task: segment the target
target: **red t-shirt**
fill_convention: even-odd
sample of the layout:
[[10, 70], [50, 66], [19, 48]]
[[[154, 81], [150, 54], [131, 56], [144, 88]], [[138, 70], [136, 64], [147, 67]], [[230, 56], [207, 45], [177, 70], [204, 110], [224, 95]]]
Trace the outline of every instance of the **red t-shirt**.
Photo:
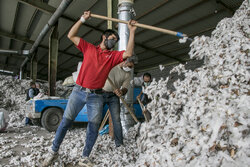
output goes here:
[[103, 50], [99, 47], [89, 43], [82, 39], [81, 38], [77, 48], [83, 53], [84, 57], [78, 76], [76, 83], [77, 84], [83, 87], [91, 89], [99, 89], [103, 88], [104, 85], [109, 73], [112, 68], [123, 61], [123, 53], [126, 51], [115, 51]]

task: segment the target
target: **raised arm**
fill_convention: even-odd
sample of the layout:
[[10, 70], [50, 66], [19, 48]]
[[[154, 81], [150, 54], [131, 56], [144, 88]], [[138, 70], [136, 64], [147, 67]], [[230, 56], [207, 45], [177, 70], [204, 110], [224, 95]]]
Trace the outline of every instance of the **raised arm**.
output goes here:
[[69, 32], [67, 36], [77, 47], [80, 41], [80, 37], [77, 36], [78, 31], [83, 22], [87, 20], [88, 18], [89, 20], [90, 15], [90, 11], [85, 11], [83, 15], [82, 14], [81, 19], [76, 22], [72, 27]]
[[128, 42], [126, 50], [123, 54], [123, 59], [126, 59], [132, 56], [133, 54], [134, 45], [134, 41], [135, 31], [137, 27], [133, 24], [137, 23], [136, 21], [132, 20], [130, 20], [128, 26], [128, 27], [130, 31], [129, 39]]

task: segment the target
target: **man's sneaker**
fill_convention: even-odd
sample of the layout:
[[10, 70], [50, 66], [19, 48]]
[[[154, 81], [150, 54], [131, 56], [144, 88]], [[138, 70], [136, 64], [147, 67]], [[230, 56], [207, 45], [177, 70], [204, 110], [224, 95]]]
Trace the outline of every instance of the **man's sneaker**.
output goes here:
[[43, 162], [42, 167], [47, 167], [53, 163], [58, 157], [59, 156], [58, 152], [55, 152], [53, 151], [51, 149], [45, 158], [45, 160]]
[[79, 161], [78, 165], [82, 167], [93, 167], [93, 164], [88, 157], [82, 157]]

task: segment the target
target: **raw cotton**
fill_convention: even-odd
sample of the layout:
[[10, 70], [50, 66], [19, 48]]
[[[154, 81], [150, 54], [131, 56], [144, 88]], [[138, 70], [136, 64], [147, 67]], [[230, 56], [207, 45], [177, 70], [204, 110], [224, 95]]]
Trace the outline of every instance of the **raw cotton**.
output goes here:
[[[30, 88], [30, 84], [31, 80], [18, 80], [11, 76], [0, 75], [0, 108], [2, 108], [6, 110], [8, 115], [10, 119], [8, 123], [8, 127], [20, 127], [24, 126], [25, 111], [26, 95], [26, 90]], [[62, 85], [62, 81], [58, 81], [56, 84], [56, 96], [60, 97], [60, 96], [64, 94], [64, 92], [72, 89]], [[44, 99], [52, 98], [54, 97], [49, 97], [43, 94], [48, 91], [48, 83], [43, 83], [45, 84], [41, 84], [41, 88], [40, 90], [42, 93], [38, 95], [35, 99], [43, 98]], [[68, 95], [71, 91], [68, 91], [67, 94]]]
[[[114, 142], [107, 135], [99, 136], [90, 157], [96, 166], [151, 166], [155, 167], [176, 166], [241, 166], [239, 167], [249, 166], [250, 162], [250, 148], [249, 143], [250, 123], [249, 116], [250, 108], [249, 65], [249, 49], [250, 44], [249, 37], [250, 32], [249, 25], [249, 8], [246, 0], [232, 18], [227, 18], [222, 20], [213, 32], [211, 37], [196, 37], [191, 45], [190, 58], [205, 59], [205, 65], [199, 68], [194, 71], [186, 70], [183, 65], [176, 66], [172, 71], [185, 76], [184, 80], [177, 80], [174, 84], [175, 88], [174, 92], [167, 89], [168, 78], [157, 81], [154, 80], [146, 90], [152, 102], [147, 106], [152, 115], [150, 122], [141, 124], [140, 132], [140, 136], [137, 136], [138, 125], [130, 129], [124, 140], [125, 145], [118, 148], [115, 147]], [[54, 137], [55, 133], [49, 133], [38, 127], [32, 127], [30, 131], [25, 131], [25, 128], [16, 128], [17, 135], [8, 138], [8, 134], [0, 134], [0, 155], [1, 167], [3, 160], [9, 159], [8, 164], [2, 166], [41, 166], [41, 162], [45, 159]], [[50, 166], [74, 166], [78, 161], [80, 157], [84, 146], [86, 135], [86, 131], [79, 128], [68, 131], [59, 152], [61, 158]], [[1, 106], [4, 105], [6, 109], [10, 109], [17, 114], [12, 117], [20, 123], [19, 114], [24, 118], [22, 108], [23, 102], [21, 98], [25, 98], [24, 91], [28, 85], [21, 87], [19, 86], [25, 81], [13, 81], [10, 79], [5, 80], [0, 77], [1, 94]], [[14, 148], [23, 146], [21, 153], [15, 152]], [[18, 93], [15, 89], [22, 90], [22, 95]], [[7, 95], [1, 90], [9, 90]], [[11, 82], [17, 82], [16, 86]], [[18, 100], [12, 100], [19, 96]], [[3, 102], [6, 97], [7, 100]]]
[[191, 45], [191, 49], [189, 53], [191, 59], [205, 59], [205, 65], [193, 71], [186, 70], [184, 65], [179, 65], [173, 68], [171, 72], [184, 73], [186, 79], [182, 80], [177, 80], [174, 84], [176, 91], [172, 92], [166, 89], [168, 80], [153, 81], [150, 87], [146, 89], [148, 96], [153, 100], [148, 106], [148, 110], [151, 111], [152, 119], [149, 123], [142, 124], [140, 133], [141, 137], [137, 140], [140, 150], [140, 154], [135, 166], [200, 166], [234, 166], [247, 167], [250, 163], [250, 94], [250, 76], [249, 72], [250, 62], [249, 56], [250, 48], [250, 13], [248, 1], [244, 1], [242, 5], [236, 12], [232, 18], [226, 18], [221, 21], [212, 33], [211, 37], [202, 36], [195, 38]]
[[[3, 109], [10, 117], [9, 125], [7, 129], [7, 133], [0, 133], [0, 167], [5, 166], [41, 166], [43, 161], [47, 156], [48, 151], [51, 147], [55, 133], [49, 133], [41, 127], [35, 126], [30, 126], [26, 127], [24, 126], [26, 95], [26, 91], [29, 87], [30, 80], [17, 80], [10, 76], [0, 75], [0, 102]], [[138, 154], [136, 147], [135, 136], [138, 130], [132, 127], [124, 140], [125, 145], [118, 148], [115, 145], [108, 135], [100, 136], [97, 141], [95, 146], [93, 149], [91, 157], [96, 166], [101, 166], [105, 165], [108, 166], [111, 164], [119, 166], [126, 166], [136, 161]], [[84, 147], [86, 136], [86, 129], [79, 128], [75, 129], [69, 130], [63, 142], [59, 151], [60, 157], [56, 162], [51, 165], [55, 167], [59, 166], [76, 165], [82, 153]], [[61, 85], [62, 81], [57, 81], [57, 95], [60, 96], [64, 94], [69, 94], [71, 89]], [[50, 99], [56, 97], [49, 97], [43, 94], [43, 93], [48, 91], [48, 83], [41, 84], [42, 93], [33, 99]]]

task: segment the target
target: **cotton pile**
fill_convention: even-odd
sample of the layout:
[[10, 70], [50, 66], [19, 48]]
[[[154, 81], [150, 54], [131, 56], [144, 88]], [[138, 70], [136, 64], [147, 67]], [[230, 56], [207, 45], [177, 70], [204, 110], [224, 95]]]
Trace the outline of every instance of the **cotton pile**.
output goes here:
[[24, 126], [22, 122], [25, 116], [25, 109], [24, 104], [26, 103], [25, 98], [26, 100], [26, 90], [27, 88], [28, 90], [30, 81], [28, 80], [23, 80], [21, 81], [10, 76], [0, 75], [0, 108], [2, 108], [6, 110], [8, 114], [10, 119], [8, 123], [8, 127], [20, 127]]
[[221, 21], [212, 33], [211, 37], [196, 37], [192, 43], [189, 54], [191, 59], [205, 59], [205, 65], [193, 71], [184, 69], [184, 65], [178, 65], [170, 71], [176, 75], [185, 74], [185, 80], [177, 80], [174, 84], [176, 91], [172, 92], [166, 88], [168, 82], [168, 78], [153, 82], [146, 90], [149, 97], [154, 100], [148, 105], [148, 109], [152, 114], [152, 119], [148, 124], [143, 124], [140, 133], [140, 137], [137, 141], [140, 149], [140, 154], [135, 166], [200, 166], [249, 166], [250, 162], [250, 75], [250, 55], [250, 29], [249, 25], [250, 21], [250, 14], [249, 5], [246, 0], [231, 18], [226, 18]]
[[[223, 166], [227, 167], [234, 166], [247, 167], [250, 163], [250, 87], [250, 76], [249, 72], [250, 61], [249, 57], [250, 49], [250, 13], [247, 0], [245, 0], [232, 18], [224, 18], [212, 33], [211, 37], [202, 36], [195, 38], [191, 44], [190, 59], [205, 59], [203, 66], [192, 71], [186, 70], [184, 65], [179, 65], [172, 69], [172, 73], [178, 75], [185, 75], [184, 79], [174, 82], [175, 89], [167, 89], [168, 78], [153, 82], [145, 91], [152, 100], [147, 106], [152, 115], [152, 119], [147, 123], [138, 124], [129, 130], [124, 139], [124, 146], [117, 148], [108, 135], [99, 136], [90, 157], [96, 166], [127, 166], [131, 167], [138, 166], [162, 167], [166, 166], [171, 167], [188, 166], [192, 167], [213, 166]], [[45, 159], [54, 137], [55, 133], [49, 133], [40, 127], [23, 127], [22, 121], [25, 116], [24, 104], [26, 95], [25, 91], [29, 86], [29, 81], [24, 80], [20, 81], [12, 78], [0, 75], [0, 104], [10, 115], [10, 128], [14, 128], [13, 134], [0, 134], [0, 166], [12, 166], [41, 166], [41, 162]], [[86, 137], [86, 128], [77, 128], [69, 130], [59, 150], [60, 158], [50, 166], [74, 166], [80, 158]], [[58, 86], [58, 95], [62, 95], [66, 88], [61, 86], [61, 81]], [[164, 72], [164, 67], [160, 64], [160, 70]], [[48, 86], [47, 83], [43, 85], [45, 90]], [[23, 150], [17, 151], [17, 146]]]
[[[29, 87], [31, 80], [17, 80], [13, 77], [9, 76], [0, 75], [0, 98], [1, 108], [7, 113], [10, 119], [8, 122], [7, 133], [0, 133], [0, 167], [5, 166], [41, 166], [42, 162], [45, 158], [51, 146], [55, 133], [49, 133], [44, 128], [37, 126], [31, 126], [25, 127], [24, 124], [25, 115], [26, 91]], [[96, 166], [101, 166], [105, 165], [108, 166], [111, 164], [121, 166], [125, 166], [135, 162], [138, 155], [136, 148], [135, 136], [137, 131], [134, 126], [124, 139], [125, 146], [122, 146], [117, 149], [114, 143], [108, 135], [100, 136], [97, 141], [95, 146], [93, 149], [91, 159], [95, 162]], [[59, 152], [60, 156], [59, 160], [51, 165], [55, 167], [60, 166], [76, 165], [84, 147], [86, 136], [86, 128], [75, 128], [70, 130], [69, 130], [62, 144]], [[57, 90], [56, 92], [58, 97], [64, 94], [66, 98], [71, 92], [72, 88], [62, 86], [62, 81], [58, 81], [56, 86]], [[51, 97], [41, 94], [34, 98], [37, 99], [50, 99], [55, 97]], [[43, 83], [41, 87], [43, 93], [48, 91], [48, 83]]]
[[[9, 115], [10, 120], [9, 121], [9, 127], [22, 127], [24, 124], [25, 113], [26, 93], [28, 88], [29, 90], [31, 80], [18, 80], [11, 76], [0, 75], [0, 108], [2, 108], [6, 110]], [[56, 96], [61, 96], [65, 91], [72, 89], [62, 85], [62, 81], [58, 81], [56, 84]], [[48, 83], [43, 83], [45, 84], [41, 84], [41, 89], [39, 90], [43, 93], [39, 95], [36, 99], [40, 96], [44, 98], [49, 98], [48, 96], [44, 96], [44, 92], [48, 92]], [[68, 91], [66, 95], [67, 96], [71, 91]]]

